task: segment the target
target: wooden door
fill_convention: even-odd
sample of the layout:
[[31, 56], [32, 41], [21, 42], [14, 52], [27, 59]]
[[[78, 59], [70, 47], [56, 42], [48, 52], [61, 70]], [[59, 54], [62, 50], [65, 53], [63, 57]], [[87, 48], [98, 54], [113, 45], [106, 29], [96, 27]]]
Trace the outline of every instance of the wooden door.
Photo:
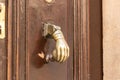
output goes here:
[[[6, 0], [6, 4], [7, 10], [6, 8], [7, 16], [6, 14], [7, 21], [6, 26], [7, 24], [6, 35], [6, 44], [2, 43], [7, 46], [5, 46], [7, 57], [6, 68], [6, 72], [8, 74], [3, 76], [7, 76], [7, 80], [102, 80], [102, 31], [101, 6], [101, 0], [90, 0], [92, 1], [84, 0], [53, 0], [53, 2], [49, 3], [45, 2], [48, 0]], [[68, 44], [70, 48], [70, 55], [69, 59], [65, 62], [63, 63], [51, 62], [46, 64], [45, 61], [38, 56], [42, 51], [49, 53], [54, 49], [55, 41], [50, 39], [48, 40], [44, 39], [42, 35], [42, 27], [44, 26], [41, 24], [45, 22], [49, 22], [54, 24], [60, 26]], [[96, 3], [95, 5], [93, 4]]]
[[[71, 49], [70, 53], [71, 52], [73, 52], [72, 47], [73, 49], [73, 24], [72, 22], [70, 26], [69, 24], [68, 17], [72, 20], [73, 20], [73, 16], [70, 17], [71, 14], [68, 14], [70, 9], [69, 8], [71, 7], [67, 7], [68, 5], [66, 4], [68, 4], [67, 0], [60, 0], [62, 1], [56, 0], [51, 3], [44, 2], [46, 1], [44, 0], [29, 0], [27, 8], [28, 9], [27, 12], [28, 14], [26, 15], [27, 17], [28, 22], [26, 28], [27, 32], [26, 33], [26, 52], [27, 52], [26, 59], [27, 59], [26, 62], [28, 67], [26, 71], [27, 71], [28, 74], [27, 75], [28, 80], [67, 80], [69, 74], [71, 76], [69, 76], [69, 80], [73, 79], [72, 78], [72, 77], [73, 75], [72, 72], [72, 68], [73, 66], [72, 59], [71, 60], [67, 60], [67, 62], [61, 64], [56, 62], [49, 62], [48, 64], [44, 63], [44, 62], [38, 55], [42, 53], [40, 52], [46, 52], [43, 54], [47, 53], [51, 53], [55, 47], [55, 41], [51, 39], [45, 40], [42, 35], [42, 31], [43, 23], [49, 22], [54, 24], [57, 25], [61, 26], [61, 28]], [[72, 54], [74, 53], [71, 53], [71, 58], [72, 58]], [[70, 35], [72, 36], [68, 36], [68, 34]], [[71, 71], [71, 72], [67, 72], [70, 71]]]

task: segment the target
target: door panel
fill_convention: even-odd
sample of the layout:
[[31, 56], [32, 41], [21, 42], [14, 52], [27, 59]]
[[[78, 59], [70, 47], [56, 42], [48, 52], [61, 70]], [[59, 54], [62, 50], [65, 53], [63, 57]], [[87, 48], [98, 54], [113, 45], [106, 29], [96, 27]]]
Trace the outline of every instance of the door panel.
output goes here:
[[[27, 68], [28, 74], [28, 76], [29, 80], [63, 80], [67, 80], [68, 74], [67, 67], [72, 65], [66, 63], [68, 62], [63, 63], [51, 62], [47, 64], [37, 55], [40, 54], [42, 52], [48, 53], [52, 53], [52, 52], [55, 47], [55, 41], [50, 39], [46, 40], [44, 39], [42, 35], [42, 31], [43, 23], [48, 22], [53, 23], [53, 24], [61, 26], [61, 28], [66, 39], [67, 39], [68, 42], [68, 38], [67, 35], [68, 29], [66, 28], [70, 28], [68, 26], [68, 19], [67, 10], [68, 12], [67, 3], [68, 5], [67, 0], [55, 0], [53, 3], [49, 4], [47, 3], [43, 0], [29, 0], [28, 7], [28, 18], [27, 35], [27, 62], [28, 70]], [[72, 51], [71, 54], [73, 54]], [[72, 31], [71, 34], [73, 33]], [[71, 47], [70, 49], [72, 49]], [[71, 72], [70, 74], [72, 74]]]

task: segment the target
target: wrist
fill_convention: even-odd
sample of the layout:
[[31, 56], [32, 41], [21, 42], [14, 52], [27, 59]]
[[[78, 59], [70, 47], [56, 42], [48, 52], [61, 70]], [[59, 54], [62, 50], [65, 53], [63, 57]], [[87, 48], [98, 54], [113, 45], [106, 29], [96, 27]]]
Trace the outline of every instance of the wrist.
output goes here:
[[62, 34], [61, 30], [56, 30], [58, 31], [55, 31], [52, 35], [55, 40], [62, 39], [64, 39], [63, 32]]

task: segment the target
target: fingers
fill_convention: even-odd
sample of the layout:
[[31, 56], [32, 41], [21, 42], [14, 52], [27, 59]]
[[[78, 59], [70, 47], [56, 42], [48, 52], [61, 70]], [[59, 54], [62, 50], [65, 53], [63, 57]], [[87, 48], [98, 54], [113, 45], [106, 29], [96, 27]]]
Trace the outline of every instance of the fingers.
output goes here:
[[61, 48], [61, 54], [59, 62], [62, 62], [64, 60], [65, 56], [65, 48]]
[[63, 62], [67, 59], [67, 51], [65, 47], [64, 50], [64, 55], [62, 60], [60, 61]]
[[60, 59], [60, 57], [61, 51], [59, 47], [57, 49], [57, 61], [61, 60]]
[[65, 48], [60, 48], [60, 55], [58, 55], [58, 57], [57, 61], [61, 63], [65, 61], [66, 61], [66, 60], [69, 56], [69, 47]]
[[[63, 40], [61, 41], [58, 40], [56, 43], [56, 48], [54, 52], [53, 50], [53, 56], [56, 61], [61, 63], [65, 61], [66, 61], [66, 60], [69, 56], [69, 48], [68, 44], [64, 41]], [[56, 52], [55, 53], [55, 51], [56, 51]]]
[[68, 47], [64, 49], [64, 57], [62, 61], [61, 62], [67, 61], [66, 60], [69, 56], [69, 48]]

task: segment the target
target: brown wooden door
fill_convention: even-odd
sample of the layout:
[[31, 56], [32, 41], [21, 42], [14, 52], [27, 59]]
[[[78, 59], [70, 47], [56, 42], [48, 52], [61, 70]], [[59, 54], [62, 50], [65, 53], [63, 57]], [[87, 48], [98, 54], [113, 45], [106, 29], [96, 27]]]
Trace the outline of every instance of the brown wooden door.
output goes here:
[[[14, 37], [13, 40], [13, 49], [14, 47], [12, 54], [13, 64], [15, 65], [11, 65], [13, 78], [15, 80], [68, 80], [66, 79], [72, 80], [73, 78], [73, 40], [74, 40], [73, 36], [74, 26], [73, 22], [74, 18], [73, 13], [73, 9], [72, 4], [73, 6], [73, 1], [71, 2], [66, 1], [68, 0], [56, 0], [51, 3], [48, 3], [44, 0], [32, 0], [26, 1], [22, 0], [18, 0], [10, 2], [15, 4], [13, 5], [12, 3], [11, 6], [14, 6], [11, 13], [12, 13], [14, 20], [12, 28], [13, 29], [12, 36]], [[59, 63], [55, 62], [45, 63], [43, 59], [42, 59], [38, 56], [41, 52], [50, 53], [51, 53], [51, 50], [53, 50], [55, 45], [55, 41], [51, 39], [46, 40], [42, 35], [42, 31], [43, 23], [46, 23], [44, 22], [49, 22], [54, 24], [60, 26], [67, 41], [70, 47], [70, 57], [67, 61], [63, 63]], [[15, 14], [14, 12], [15, 10]]]
[[[1, 47], [5, 48], [4, 53], [6, 50], [6, 54], [3, 54], [7, 57], [7, 61], [5, 63], [7, 68], [4, 69], [4, 78], [6, 75], [8, 80], [102, 80], [102, 25], [101, 4], [101, 0], [90, 0], [92, 1], [84, 0], [55, 0], [51, 3], [47, 3], [46, 0], [6, 0], [6, 27], [7, 25], [6, 32], [6, 37], [4, 42], [4, 40], [0, 40]], [[70, 55], [69, 59], [65, 62], [63, 63], [59, 63], [55, 62], [45, 63], [46, 62], [37, 55], [43, 51], [50, 54], [52, 50], [53, 50], [55, 45], [55, 41], [50, 39], [47, 40], [43, 38], [42, 33], [42, 27], [44, 26], [41, 24], [45, 22], [49, 22], [54, 24], [60, 26], [67, 42], [70, 48]], [[6, 79], [0, 79], [2, 80], [6, 80]], [[1, 66], [0, 69], [2, 70]], [[93, 4], [96, 3], [95, 5]]]

